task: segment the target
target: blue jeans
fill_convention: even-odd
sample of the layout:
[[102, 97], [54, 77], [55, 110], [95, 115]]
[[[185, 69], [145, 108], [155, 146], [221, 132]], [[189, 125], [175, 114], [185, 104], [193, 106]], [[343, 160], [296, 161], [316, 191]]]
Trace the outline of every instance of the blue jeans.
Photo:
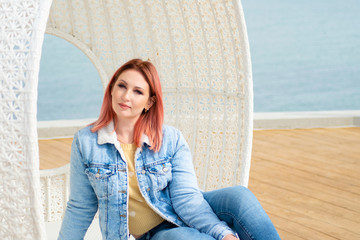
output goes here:
[[[276, 240], [280, 239], [278, 234], [270, 219], [256, 198], [251, 191], [244, 187], [236, 186], [203, 193], [204, 197], [220, 220], [225, 221], [238, 235], [241, 240]], [[193, 239], [202, 240], [213, 240], [214, 238], [193, 228], [187, 227], [178, 227], [168, 222], [163, 222], [140, 238], [139, 240], [170, 240], [168, 239], [185, 240]]]

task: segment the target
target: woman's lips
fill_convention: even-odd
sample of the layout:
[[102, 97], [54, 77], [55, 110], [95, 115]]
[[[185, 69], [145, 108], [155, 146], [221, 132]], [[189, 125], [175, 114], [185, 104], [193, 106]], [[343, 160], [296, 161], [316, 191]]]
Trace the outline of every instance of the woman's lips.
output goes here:
[[120, 105], [119, 103], [120, 108], [124, 109], [128, 109], [131, 107], [125, 104], [120, 103]]

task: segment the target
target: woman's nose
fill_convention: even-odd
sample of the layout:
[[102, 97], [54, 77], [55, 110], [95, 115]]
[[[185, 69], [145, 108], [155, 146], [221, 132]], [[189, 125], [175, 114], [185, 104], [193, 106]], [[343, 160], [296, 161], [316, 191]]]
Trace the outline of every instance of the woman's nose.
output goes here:
[[122, 99], [122, 100], [126, 101], [124, 100], [128, 101], [130, 96], [129, 97], [130, 93], [129, 91], [124, 91], [121, 97]]

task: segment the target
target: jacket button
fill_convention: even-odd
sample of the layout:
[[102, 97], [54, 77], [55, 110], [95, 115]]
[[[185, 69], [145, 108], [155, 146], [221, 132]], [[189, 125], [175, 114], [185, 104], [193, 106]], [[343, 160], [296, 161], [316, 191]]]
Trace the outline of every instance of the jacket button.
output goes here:
[[144, 174], [147, 172], [144, 170], [143, 169], [141, 173]]
[[146, 191], [149, 192], [150, 190], [150, 188], [147, 188]]

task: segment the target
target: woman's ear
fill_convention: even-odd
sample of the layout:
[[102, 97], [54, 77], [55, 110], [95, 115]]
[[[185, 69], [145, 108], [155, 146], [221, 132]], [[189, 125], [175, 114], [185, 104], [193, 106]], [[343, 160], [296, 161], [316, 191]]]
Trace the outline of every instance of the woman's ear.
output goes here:
[[152, 106], [156, 101], [156, 96], [151, 96], [153, 97], [150, 97], [148, 101], [147, 106], [147, 107], [145, 108], [150, 109]]

